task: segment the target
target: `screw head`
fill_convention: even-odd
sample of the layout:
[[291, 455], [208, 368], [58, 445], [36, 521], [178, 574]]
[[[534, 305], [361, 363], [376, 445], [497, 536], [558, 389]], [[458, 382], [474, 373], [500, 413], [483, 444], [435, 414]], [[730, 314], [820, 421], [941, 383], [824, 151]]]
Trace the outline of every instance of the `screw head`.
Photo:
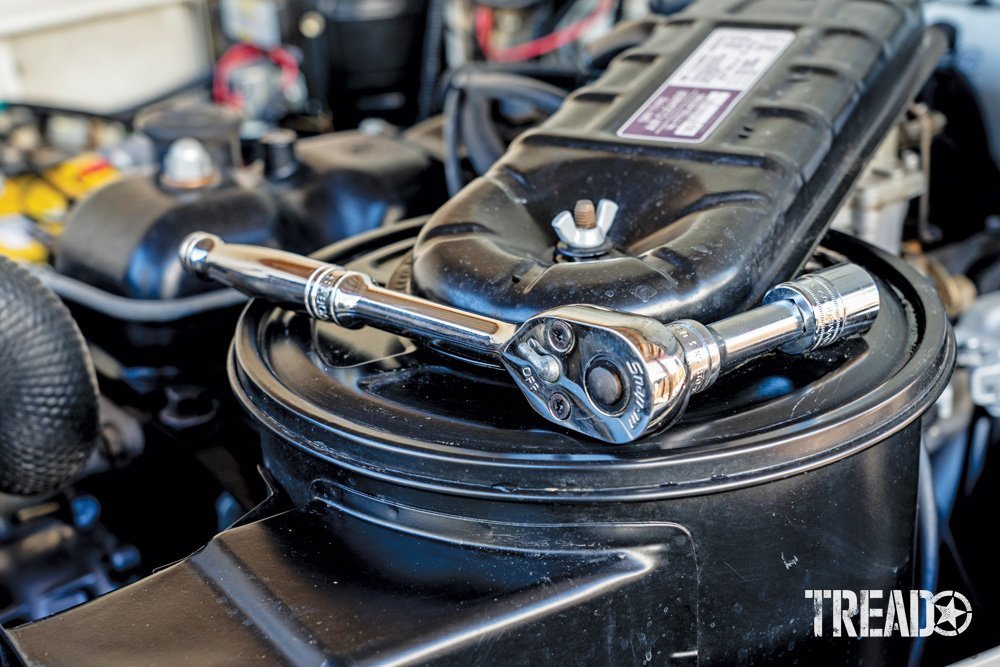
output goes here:
[[562, 320], [554, 320], [549, 324], [546, 337], [549, 345], [552, 349], [558, 352], [563, 353], [570, 351], [575, 343], [575, 335], [571, 326]]
[[563, 421], [569, 418], [572, 412], [572, 405], [566, 395], [558, 391], [552, 393], [548, 400], [548, 406], [550, 413], [556, 420]]

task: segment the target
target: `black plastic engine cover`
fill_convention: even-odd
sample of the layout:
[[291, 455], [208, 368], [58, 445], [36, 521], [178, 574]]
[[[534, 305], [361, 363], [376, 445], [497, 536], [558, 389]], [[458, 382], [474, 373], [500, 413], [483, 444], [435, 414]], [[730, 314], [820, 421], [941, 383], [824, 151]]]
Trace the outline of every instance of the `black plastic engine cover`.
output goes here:
[[358, 131], [342, 131], [299, 140], [295, 145], [295, 153], [300, 164], [299, 173], [288, 183], [276, 183], [275, 188], [283, 222], [277, 234], [280, 247], [299, 252], [310, 252], [340, 240], [399, 220], [429, 213], [447, 196], [439, 163], [422, 145], [400, 136], [371, 135]]
[[176, 250], [186, 235], [195, 231], [209, 230], [232, 242], [273, 245], [275, 228], [279, 225], [278, 208], [272, 197], [266, 193], [228, 183], [218, 188], [188, 193], [169, 192], [157, 185], [156, 176], [136, 175], [106, 185], [81, 202], [72, 212], [59, 242], [55, 265], [60, 273], [118, 295], [139, 299], [172, 299], [217, 289], [216, 285], [201, 280], [183, 271]]
[[[589, 303], [653, 316], [666, 321], [681, 317], [718, 318], [756, 303], [768, 287], [791, 276], [810, 255], [854, 177], [925, 78], [944, 42], [924, 35], [920, 4], [914, 0], [863, 1], [859, 0], [703, 0], [682, 14], [658, 21], [649, 40], [616, 59], [596, 83], [575, 92], [546, 124], [521, 136], [492, 170], [466, 187], [431, 219], [414, 250], [413, 289], [430, 298], [511, 321], [521, 321], [544, 309], [572, 303]], [[580, 198], [615, 200], [621, 208], [609, 235], [616, 249], [602, 261], [555, 262], [553, 218]], [[695, 126], [653, 130], [636, 129], [635, 122], [663, 123], [672, 104], [687, 104], [678, 92], [662, 88], [693, 54], [721, 30], [730, 34], [729, 52], [757, 54], [734, 61], [750, 73], [729, 80], [712, 69], [717, 50], [701, 53], [701, 94], [725, 98], [714, 107], [704, 100], [691, 106], [687, 117]], [[633, 117], [654, 97], [661, 116]], [[735, 88], [703, 88], [717, 74], [722, 86], [741, 80]]]

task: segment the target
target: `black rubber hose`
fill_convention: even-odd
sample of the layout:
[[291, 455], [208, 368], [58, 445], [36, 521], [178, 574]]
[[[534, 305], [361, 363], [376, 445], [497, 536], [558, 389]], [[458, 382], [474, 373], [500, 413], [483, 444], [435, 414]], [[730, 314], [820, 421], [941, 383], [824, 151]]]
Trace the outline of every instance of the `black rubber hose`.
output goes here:
[[461, 159], [458, 152], [460, 139], [476, 172], [481, 175], [503, 154], [504, 145], [493, 125], [490, 109], [491, 100], [513, 99], [525, 102], [550, 115], [560, 108], [567, 92], [546, 82], [511, 73], [488, 71], [466, 67], [455, 72], [449, 79], [444, 106], [445, 177], [450, 196], [456, 194], [463, 186]]
[[461, 114], [461, 136], [470, 160], [476, 172], [481, 175], [500, 158], [506, 147], [493, 124], [491, 108], [492, 101], [512, 99], [526, 101], [550, 116], [558, 109], [566, 95], [565, 91], [544, 82], [518, 75], [492, 72], [472, 71], [463, 81], [467, 93]]
[[444, 168], [446, 184], [449, 196], [454, 196], [463, 187], [462, 159], [459, 153], [460, 125], [460, 99], [462, 92], [460, 88], [453, 88], [446, 95], [444, 105], [445, 122], [442, 129], [445, 147], [444, 158]]
[[461, 138], [476, 173], [482, 175], [501, 157], [506, 147], [496, 129], [492, 116], [492, 100], [476, 93], [469, 93], [461, 111]]
[[558, 110], [567, 95], [566, 91], [545, 82], [525, 76], [502, 72], [469, 69], [462, 72], [463, 76], [453, 83], [470, 91], [474, 91], [490, 98], [499, 100], [511, 98], [527, 102], [546, 113], [551, 114]]
[[57, 490], [73, 479], [91, 455], [98, 438], [98, 400], [96, 379], [90, 357], [82, 336], [69, 312], [56, 295], [25, 269], [0, 256], [0, 427], [0, 491], [20, 495], [35, 495]]
[[435, 88], [441, 68], [441, 52], [444, 33], [444, 25], [445, 5], [444, 0], [429, 0], [428, 4], [422, 57], [421, 72], [418, 94], [418, 120], [426, 120], [432, 113], [433, 109]]

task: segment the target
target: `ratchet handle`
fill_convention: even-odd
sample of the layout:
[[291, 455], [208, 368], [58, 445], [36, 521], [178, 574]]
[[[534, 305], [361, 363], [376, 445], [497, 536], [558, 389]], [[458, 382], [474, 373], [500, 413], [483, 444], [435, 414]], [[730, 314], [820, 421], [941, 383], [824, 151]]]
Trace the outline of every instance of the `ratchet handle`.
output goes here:
[[511, 324], [453, 308], [408, 294], [381, 287], [367, 274], [291, 253], [263, 247], [226, 243], [214, 235], [199, 232], [188, 236], [178, 252], [185, 269], [199, 276], [225, 284], [253, 297], [261, 297], [292, 310], [308, 313], [311, 317], [350, 328], [366, 325], [425, 342], [434, 347], [463, 356], [474, 362], [499, 366], [499, 349], [515, 331]]
[[215, 235], [200, 232], [189, 235], [182, 244], [179, 253], [183, 268], [202, 278], [214, 280], [253, 297], [262, 297], [291, 310], [305, 312], [317, 319], [348, 325], [353, 323], [339, 320], [337, 300], [330, 298], [337, 293], [338, 283], [348, 279], [368, 284], [373, 283], [368, 276], [342, 267], [295, 254], [263, 247], [232, 244], [228, 244]]

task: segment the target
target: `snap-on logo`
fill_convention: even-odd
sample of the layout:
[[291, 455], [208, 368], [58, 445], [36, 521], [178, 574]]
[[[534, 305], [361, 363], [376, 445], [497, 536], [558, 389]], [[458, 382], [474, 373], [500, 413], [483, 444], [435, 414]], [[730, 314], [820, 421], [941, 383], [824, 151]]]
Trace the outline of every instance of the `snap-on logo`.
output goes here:
[[629, 361], [626, 366], [632, 382], [632, 395], [633, 399], [632, 403], [633, 407], [625, 417], [626, 424], [630, 430], [634, 430], [642, 421], [644, 412], [647, 404], [647, 395], [645, 385], [645, 379], [642, 365], [636, 361]]

